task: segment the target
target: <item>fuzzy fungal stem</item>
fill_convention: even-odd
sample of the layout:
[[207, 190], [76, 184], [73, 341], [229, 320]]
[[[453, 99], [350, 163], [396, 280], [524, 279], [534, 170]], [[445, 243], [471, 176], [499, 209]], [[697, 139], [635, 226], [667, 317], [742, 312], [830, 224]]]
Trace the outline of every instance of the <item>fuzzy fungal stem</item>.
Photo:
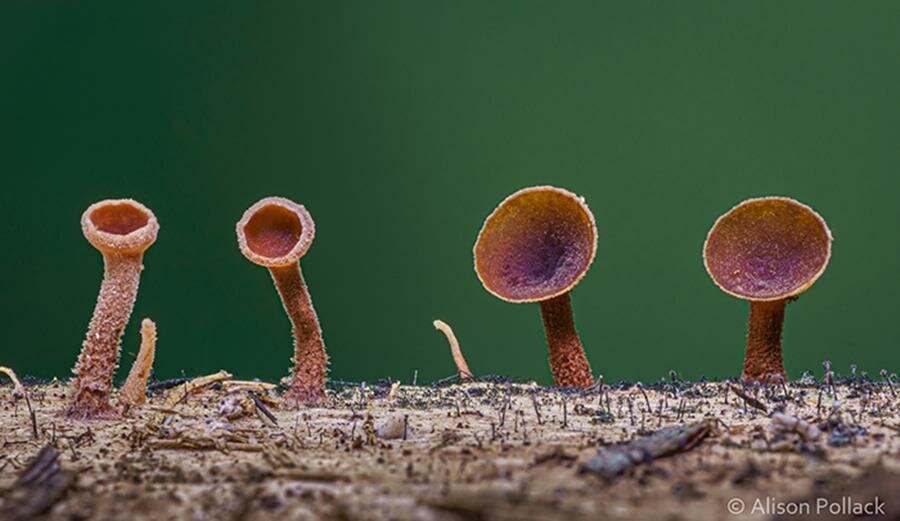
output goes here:
[[90, 419], [113, 418], [119, 414], [109, 404], [113, 375], [119, 360], [121, 336], [130, 317], [138, 291], [144, 251], [155, 242], [159, 226], [154, 214], [147, 208], [132, 199], [102, 201], [91, 206], [83, 214], [81, 223], [84, 235], [92, 245], [100, 251], [104, 260], [104, 275], [96, 305], [81, 352], [73, 372], [76, 376], [72, 386], [75, 391], [65, 416], [75, 419]]
[[751, 301], [748, 325], [748, 331], [742, 379], [748, 381], [761, 381], [770, 379], [772, 374], [786, 379], [786, 374], [783, 366], [782, 347], [782, 334], [785, 311], [786, 299], [772, 301]]
[[315, 310], [299, 265], [270, 268], [271, 275], [292, 324], [292, 332], [294, 340], [294, 348], [293, 367], [286, 399], [300, 404], [317, 403], [325, 399], [324, 392], [328, 362], [321, 330]]
[[565, 293], [559, 296], [539, 302], [549, 350], [549, 362], [554, 380], [560, 386], [585, 388], [593, 385], [593, 376], [581, 342], [575, 328], [569, 293]]

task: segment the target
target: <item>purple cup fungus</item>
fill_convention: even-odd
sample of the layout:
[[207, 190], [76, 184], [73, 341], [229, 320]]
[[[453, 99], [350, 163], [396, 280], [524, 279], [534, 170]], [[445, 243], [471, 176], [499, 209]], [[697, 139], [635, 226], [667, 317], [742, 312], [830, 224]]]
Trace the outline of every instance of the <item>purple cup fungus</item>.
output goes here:
[[113, 375], [119, 361], [121, 336], [131, 315], [138, 290], [144, 253], [156, 240], [159, 228], [158, 220], [150, 209], [131, 199], [101, 201], [90, 206], [83, 214], [81, 224], [84, 236], [102, 254], [104, 262], [104, 275], [97, 301], [79, 357], [73, 371], [76, 376], [72, 384], [75, 391], [66, 413], [68, 417], [78, 419], [91, 419], [112, 418], [118, 415], [109, 403]]
[[765, 197], [746, 200], [719, 217], [710, 230], [704, 245], [703, 256], [706, 269], [716, 285], [730, 295], [750, 301], [750, 313], [742, 379], [750, 381], [768, 381], [773, 378], [786, 378], [782, 356], [782, 334], [785, 305], [811, 287], [826, 269], [831, 255], [832, 235], [824, 219], [808, 206], [787, 197]]
[[312, 244], [315, 233], [315, 223], [305, 207], [285, 198], [277, 197], [266, 197], [248, 208], [236, 226], [239, 247], [244, 256], [253, 263], [268, 268], [270, 272], [285, 309], [292, 323], [295, 348], [292, 373], [288, 390], [285, 397], [289, 406], [311, 405], [323, 402], [326, 398], [325, 385], [328, 362], [319, 322], [298, 263]]
[[486, 291], [505, 301], [516, 303], [539, 302], [549, 350], [549, 361], [555, 385], [563, 387], [590, 387], [593, 383], [593, 375], [574, 324], [569, 293], [586, 274], [596, 254], [597, 234], [594, 217], [582, 197], [563, 189], [549, 186], [523, 188], [507, 197], [486, 219], [474, 247], [475, 270]]

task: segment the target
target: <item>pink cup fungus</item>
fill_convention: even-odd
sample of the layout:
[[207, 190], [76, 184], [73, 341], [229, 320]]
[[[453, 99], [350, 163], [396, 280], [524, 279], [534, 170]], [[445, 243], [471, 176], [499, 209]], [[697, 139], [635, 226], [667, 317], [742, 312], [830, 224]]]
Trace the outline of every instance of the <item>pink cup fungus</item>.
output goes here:
[[594, 217], [582, 198], [566, 190], [550, 186], [539, 186], [522, 189], [507, 197], [486, 219], [474, 247], [475, 271], [486, 290], [504, 301], [516, 303], [539, 302], [548, 345], [551, 370], [556, 386], [588, 388], [593, 384], [593, 377], [573, 320], [569, 293], [586, 274], [596, 254], [597, 234]]
[[824, 219], [809, 207], [793, 199], [782, 197], [763, 197], [742, 202], [720, 217], [709, 231], [704, 247], [703, 256], [706, 269], [716, 285], [730, 295], [750, 301], [750, 313], [742, 380], [768, 381], [773, 378], [786, 378], [782, 356], [782, 331], [786, 304], [811, 287], [826, 269], [831, 255], [832, 235]]
[[131, 315], [138, 290], [144, 253], [156, 240], [159, 228], [156, 217], [150, 209], [131, 199], [101, 201], [90, 206], [83, 214], [81, 224], [84, 236], [102, 254], [104, 261], [104, 275], [97, 301], [84, 343], [73, 372], [76, 376], [72, 385], [75, 390], [66, 414], [69, 418], [84, 419], [112, 418], [118, 415], [109, 403], [113, 375], [119, 360], [121, 336]]
[[312, 244], [315, 233], [315, 225], [311, 216], [303, 206], [282, 197], [266, 197], [248, 208], [236, 225], [239, 248], [245, 257], [252, 262], [269, 269], [285, 309], [292, 323], [295, 348], [292, 373], [288, 390], [285, 397], [290, 406], [319, 404], [326, 399], [325, 384], [327, 369], [327, 357], [318, 319], [298, 263]]

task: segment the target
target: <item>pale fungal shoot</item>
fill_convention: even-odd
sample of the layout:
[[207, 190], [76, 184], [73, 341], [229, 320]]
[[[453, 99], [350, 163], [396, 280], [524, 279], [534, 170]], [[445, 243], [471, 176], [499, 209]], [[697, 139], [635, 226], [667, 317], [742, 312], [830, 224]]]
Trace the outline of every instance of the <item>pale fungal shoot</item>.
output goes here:
[[37, 439], [39, 435], [37, 420], [34, 409], [32, 408], [28, 394], [24, 387], [13, 370], [7, 367], [0, 367], [0, 372], [7, 375], [13, 383], [13, 389], [12, 396], [14, 400], [24, 398], [28, 409], [31, 422], [32, 434], [33, 438]]
[[146, 318], [142, 321], [141, 330], [142, 340], [140, 350], [133, 364], [128, 376], [119, 393], [119, 404], [127, 408], [140, 406], [146, 403], [147, 381], [151, 372], [155, 356], [155, 350], [157, 339], [157, 330], [156, 325], [150, 318]]
[[399, 390], [401, 383], [398, 381], [391, 383], [391, 387], [389, 392], [387, 396], [388, 401], [392, 401], [395, 400]]
[[25, 391], [23, 386], [18, 378], [16, 374], [12, 369], [8, 367], [0, 366], [0, 373], [6, 374], [9, 377], [13, 384], [13, 392], [12, 394], [14, 398], [19, 398], [25, 395]]
[[0, 373], [6, 374], [9, 377], [13, 384], [13, 392], [12, 394], [14, 398], [19, 398], [25, 396], [25, 390], [23, 386], [18, 378], [16, 374], [12, 369], [8, 367], [0, 366]]
[[143, 254], [156, 240], [159, 228], [156, 217], [150, 209], [132, 199], [103, 200], [90, 206], [82, 215], [81, 224], [84, 236], [103, 256], [104, 274], [96, 304], [81, 351], [73, 371], [76, 377], [71, 385], [74, 390], [66, 416], [76, 419], [91, 419], [114, 418], [119, 414], [109, 404], [113, 376], [119, 360], [121, 336], [128, 322], [136, 300], [143, 263]]
[[436, 329], [441, 331], [446, 337], [449, 344], [453, 360], [457, 368], [460, 380], [465, 380], [474, 378], [474, 377], [463, 355], [458, 341], [452, 328], [446, 323], [440, 320], [435, 320], [433, 324]]

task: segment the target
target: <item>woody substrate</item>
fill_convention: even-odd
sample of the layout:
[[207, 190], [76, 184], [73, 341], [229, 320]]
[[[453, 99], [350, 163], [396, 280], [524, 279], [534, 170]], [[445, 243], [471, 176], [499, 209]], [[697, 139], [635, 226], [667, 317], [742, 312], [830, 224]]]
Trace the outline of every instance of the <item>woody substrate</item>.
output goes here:
[[[506, 519], [737, 519], [725, 508], [732, 497], [744, 500], [748, 511], [757, 498], [793, 501], [849, 495], [862, 502], [878, 496], [886, 503], [888, 520], [900, 514], [900, 453], [897, 384], [867, 376], [826, 383], [809, 376], [782, 385], [666, 380], [650, 385], [608, 384], [577, 392], [487, 378], [462, 383], [452, 380], [424, 386], [330, 383], [326, 405], [290, 411], [277, 406], [277, 392], [216, 383], [190, 392], [173, 406], [172, 396], [186, 389], [156, 384], [146, 405], [117, 420], [83, 422], [65, 419], [67, 386], [57, 381], [26, 386], [33, 418], [23, 397], [15, 398], [12, 385], [0, 386], [0, 519], [191, 519], [196, 520], [347, 519], [495, 520]], [[644, 438], [645, 445], [617, 446]], [[621, 467], [612, 454], [627, 455]], [[745, 513], [745, 519], [766, 519]]]

